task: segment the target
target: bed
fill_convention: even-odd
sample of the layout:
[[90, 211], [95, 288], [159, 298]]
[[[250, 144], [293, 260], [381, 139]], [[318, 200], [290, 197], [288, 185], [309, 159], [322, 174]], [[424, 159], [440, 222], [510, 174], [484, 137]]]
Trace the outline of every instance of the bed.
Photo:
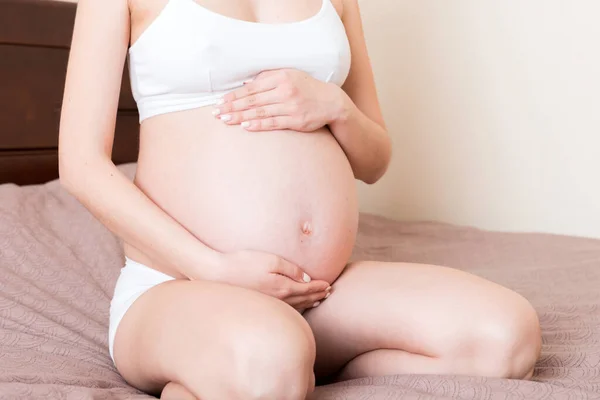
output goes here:
[[[108, 355], [107, 332], [109, 303], [123, 257], [118, 239], [108, 231], [71, 196], [63, 190], [57, 180], [56, 152], [58, 119], [74, 5], [46, 0], [3, 0], [0, 4], [0, 72], [2, 92], [0, 99], [0, 168], [0, 399], [146, 399], [150, 397], [127, 385], [116, 371]], [[353, 258], [442, 264], [469, 271], [514, 289], [529, 299], [539, 312], [543, 333], [543, 352], [531, 382], [461, 376], [433, 376], [409, 375], [368, 378], [319, 387], [310, 400], [482, 399], [600, 399], [600, 240], [540, 234], [499, 233], [429, 222], [400, 222], [362, 213]], [[113, 159], [130, 179], [135, 175], [138, 127], [135, 107], [125, 76], [121, 94]]]

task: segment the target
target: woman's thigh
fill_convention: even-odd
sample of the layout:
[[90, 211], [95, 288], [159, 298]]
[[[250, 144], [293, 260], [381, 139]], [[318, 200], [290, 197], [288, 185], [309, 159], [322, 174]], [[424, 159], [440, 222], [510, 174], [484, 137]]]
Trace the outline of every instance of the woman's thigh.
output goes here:
[[326, 376], [334, 373], [357, 356], [379, 349], [392, 349], [430, 357], [455, 359], [480, 353], [498, 351], [498, 360], [508, 354], [499, 354], [512, 346], [519, 346], [519, 341], [524, 341], [523, 346], [531, 345], [538, 348], [531, 349], [532, 356], [536, 358], [539, 351], [539, 326], [536, 313], [531, 306], [523, 297], [508, 289], [479, 277], [454, 269], [438, 266], [402, 263], [358, 262], [349, 266], [333, 286], [332, 295], [318, 307], [304, 314], [313, 331], [317, 345], [316, 376]]
[[142, 295], [130, 308], [117, 329], [114, 346], [115, 363], [120, 373], [132, 385], [149, 393], [159, 393], [167, 383], [172, 382], [182, 385], [197, 398], [207, 399], [252, 398], [266, 395], [269, 399], [280, 393], [290, 393], [290, 388], [280, 385], [291, 385], [293, 390], [304, 392], [287, 398], [303, 398], [315, 383], [312, 371], [315, 356], [314, 339], [309, 326], [299, 313], [281, 301], [250, 290], [210, 282], [177, 280], [158, 285]]

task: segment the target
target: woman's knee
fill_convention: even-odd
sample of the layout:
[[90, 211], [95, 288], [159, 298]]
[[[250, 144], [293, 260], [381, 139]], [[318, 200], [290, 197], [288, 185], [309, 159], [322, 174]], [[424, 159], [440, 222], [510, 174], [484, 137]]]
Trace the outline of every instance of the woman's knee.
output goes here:
[[515, 379], [527, 379], [531, 378], [535, 364], [539, 357], [541, 349], [541, 333], [537, 313], [527, 300], [515, 294], [515, 299], [501, 312], [493, 313], [478, 321], [470, 336], [471, 344], [466, 347], [470, 349], [470, 360], [475, 368], [481, 375]]
[[315, 342], [310, 328], [302, 316], [290, 307], [273, 299], [266, 299], [260, 307], [252, 306], [252, 315], [241, 318], [237, 321], [229, 322], [231, 334], [227, 334], [226, 342], [219, 345], [223, 352], [216, 357], [221, 357], [227, 367], [226, 371], [218, 367], [220, 376], [215, 376], [208, 389], [206, 383], [207, 379], [206, 354], [189, 355], [191, 362], [186, 363], [184, 368], [174, 378], [199, 398], [209, 398], [216, 397], [224, 399], [304, 400], [314, 387], [313, 372], [315, 357]]
[[313, 371], [316, 351], [314, 338], [311, 329], [301, 315], [285, 305], [285, 311], [280, 310], [262, 319], [245, 331], [239, 342], [234, 345], [234, 355], [236, 362], [235, 383], [236, 398], [254, 399], [303, 400], [314, 388], [314, 382]]

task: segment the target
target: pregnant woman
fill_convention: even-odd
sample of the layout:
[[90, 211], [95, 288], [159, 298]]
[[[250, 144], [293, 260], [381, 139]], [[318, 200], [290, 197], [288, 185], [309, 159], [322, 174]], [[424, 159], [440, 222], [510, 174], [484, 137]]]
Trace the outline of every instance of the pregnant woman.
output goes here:
[[[363, 33], [357, 0], [81, 0], [78, 6], [60, 126], [60, 174], [62, 184], [124, 242], [125, 262], [112, 297], [108, 335], [110, 354], [123, 377], [136, 388], [169, 399], [304, 399], [314, 390], [315, 378], [328, 381], [389, 374], [460, 374], [529, 379], [540, 350], [540, 332], [536, 313], [525, 299], [510, 290], [467, 273], [439, 266], [361, 261], [348, 263], [356, 239], [358, 214], [355, 179], [374, 184], [384, 173], [390, 160], [390, 141], [381, 115]], [[141, 125], [139, 160], [133, 183], [110, 162], [122, 73], [127, 54], [133, 93], [138, 105]]]

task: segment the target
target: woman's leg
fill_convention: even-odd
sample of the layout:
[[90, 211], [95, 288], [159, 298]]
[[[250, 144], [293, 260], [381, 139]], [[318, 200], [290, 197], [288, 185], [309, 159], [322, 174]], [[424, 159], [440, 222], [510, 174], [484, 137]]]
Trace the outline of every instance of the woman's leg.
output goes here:
[[315, 342], [309, 326], [299, 313], [281, 301], [249, 290], [210, 282], [177, 280], [164, 283], [149, 290], [132, 305], [118, 327], [114, 344], [114, 355], [118, 370], [130, 384], [148, 393], [157, 394], [169, 383], [162, 398], [213, 400], [243, 399], [286, 399], [303, 400], [314, 387], [313, 367], [315, 356]]
[[313, 330], [317, 346], [316, 374], [325, 377], [338, 373], [337, 380], [369, 376], [413, 373], [418, 374], [447, 374], [488, 376], [512, 378], [530, 378], [540, 352], [541, 342], [538, 318], [532, 306], [520, 295], [496, 284], [455, 269], [426, 265], [373, 262], [359, 262], [350, 265], [333, 286], [332, 295], [318, 307], [304, 314]]

